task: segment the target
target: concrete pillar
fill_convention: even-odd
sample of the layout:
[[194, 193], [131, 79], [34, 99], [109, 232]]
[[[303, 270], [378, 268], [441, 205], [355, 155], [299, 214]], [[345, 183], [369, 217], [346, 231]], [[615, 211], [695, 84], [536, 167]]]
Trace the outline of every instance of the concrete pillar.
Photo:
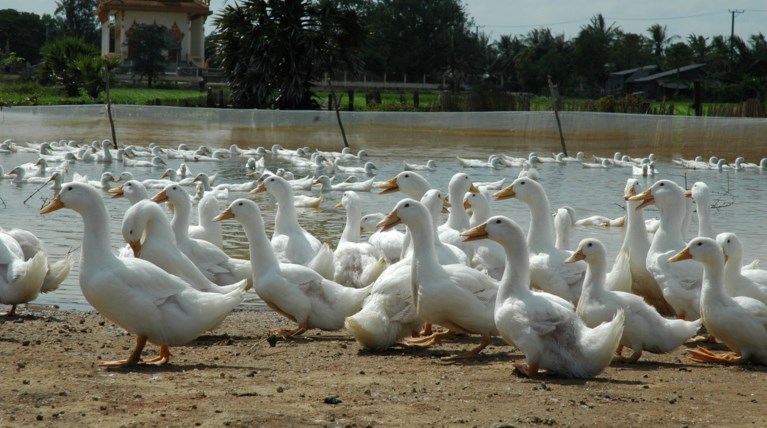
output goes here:
[[191, 38], [192, 24], [191, 17], [187, 14], [187, 21], [185, 26], [184, 35], [182, 41], [182, 56], [187, 63], [191, 61], [191, 42], [192, 36]]
[[192, 42], [192, 58], [201, 63], [201, 64], [205, 62], [204, 41], [205, 34], [204, 33], [204, 17], [198, 17], [192, 21], [191, 44]]
[[109, 44], [110, 40], [109, 31], [109, 20], [107, 19], [106, 21], [101, 23], [101, 55], [103, 56], [110, 53], [109, 50]]

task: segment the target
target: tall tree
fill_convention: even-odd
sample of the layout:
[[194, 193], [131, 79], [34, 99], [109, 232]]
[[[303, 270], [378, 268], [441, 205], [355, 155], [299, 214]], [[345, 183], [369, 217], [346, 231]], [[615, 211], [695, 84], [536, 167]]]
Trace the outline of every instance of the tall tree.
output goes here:
[[532, 29], [524, 39], [524, 47], [515, 58], [515, 67], [517, 71], [522, 91], [537, 93], [548, 93], [548, 85], [547, 76], [551, 76], [553, 82], [565, 88], [569, 83], [571, 46], [564, 38], [564, 34], [553, 35], [548, 28]]
[[611, 61], [614, 65], [614, 70], [623, 70], [635, 68], [653, 64], [652, 48], [648, 39], [640, 34], [619, 32], [617, 36], [611, 52]]
[[698, 63], [704, 63], [708, 54], [710, 50], [708, 43], [708, 38], [703, 36], [692, 33], [687, 38], [687, 43], [691, 50], [693, 55], [693, 60]]
[[363, 58], [368, 69], [382, 75], [386, 73], [391, 77], [402, 79], [406, 74], [409, 80], [419, 80], [425, 75], [431, 80], [440, 81], [443, 75], [469, 75], [475, 72], [481, 55], [476, 28], [467, 13], [463, 4], [458, 0], [379, 0], [368, 14], [369, 30], [372, 36]]
[[71, 97], [79, 96], [82, 85], [81, 73], [74, 64], [83, 57], [99, 56], [94, 46], [85, 43], [81, 38], [69, 37], [45, 44], [42, 49], [43, 58], [39, 69], [40, 81], [43, 84], [59, 84], [63, 85], [67, 95]]
[[490, 72], [495, 78], [499, 84], [503, 82], [502, 89], [514, 91], [519, 91], [519, 84], [515, 64], [515, 57], [524, 47], [522, 42], [517, 36], [502, 35], [494, 45], [495, 55], [493, 63], [491, 65]]
[[0, 53], [1, 57], [3, 53], [7, 54], [6, 49], [32, 64], [36, 64], [41, 59], [40, 49], [45, 42], [45, 28], [39, 16], [33, 13], [25, 12], [20, 12], [13, 9], [4, 9], [0, 11]]
[[655, 57], [658, 64], [662, 64], [663, 57], [665, 48], [675, 39], [679, 37], [675, 35], [669, 36], [667, 34], [667, 26], [658, 24], [652, 24], [647, 30], [650, 35], [650, 38], [653, 44], [653, 54]]
[[167, 63], [167, 59], [163, 53], [169, 46], [169, 33], [168, 28], [157, 24], [134, 24], [127, 39], [131, 47], [131, 59], [133, 62], [133, 73], [147, 78], [148, 87], [151, 87], [156, 80], [164, 71]]
[[244, 0], [233, 5], [228, 5], [216, 21], [218, 55], [230, 83], [233, 103], [240, 108], [312, 109], [318, 107], [312, 88], [313, 82], [322, 79], [341, 65], [352, 70], [357, 68], [356, 52], [365, 38], [357, 13], [354, 9], [341, 3], [327, 1], [317, 2], [306, 0]]
[[55, 12], [56, 16], [62, 18], [62, 29], [65, 36], [74, 37], [79, 37], [89, 43], [97, 43], [97, 28], [98, 20], [94, 13], [97, 5], [97, 0], [57, 0]]
[[589, 25], [583, 26], [573, 44], [573, 66], [582, 83], [586, 85], [587, 94], [594, 95], [603, 85], [606, 80], [608, 72], [607, 68], [610, 57], [610, 51], [620, 28], [613, 24], [607, 26], [602, 15], [598, 14], [590, 19]]

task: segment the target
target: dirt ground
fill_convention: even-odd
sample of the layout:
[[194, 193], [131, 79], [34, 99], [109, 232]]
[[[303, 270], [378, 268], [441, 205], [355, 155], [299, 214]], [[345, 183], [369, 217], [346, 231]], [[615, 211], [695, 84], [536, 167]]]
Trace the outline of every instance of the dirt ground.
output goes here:
[[[186, 346], [171, 348], [174, 357], [169, 365], [107, 370], [96, 366], [98, 360], [127, 358], [136, 339], [94, 312], [67, 312], [48, 307], [32, 306], [20, 309], [20, 316], [0, 319], [0, 426], [342, 426], [476, 426], [480, 427], [541, 426], [767, 426], [767, 369], [763, 367], [737, 367], [696, 364], [688, 359], [683, 347], [668, 355], [645, 354], [638, 364], [614, 364], [596, 378], [588, 381], [570, 380], [545, 375], [535, 379], [523, 378], [513, 371], [512, 363], [523, 358], [522, 353], [498, 339], [475, 360], [458, 363], [446, 363], [440, 358], [471, 347], [479, 338], [461, 337], [429, 350], [398, 348], [380, 354], [364, 351], [344, 332], [309, 332], [303, 337], [269, 343], [269, 328], [293, 326], [271, 312], [241, 311], [233, 313], [214, 331]], [[156, 356], [157, 347], [149, 345], [143, 356]]]

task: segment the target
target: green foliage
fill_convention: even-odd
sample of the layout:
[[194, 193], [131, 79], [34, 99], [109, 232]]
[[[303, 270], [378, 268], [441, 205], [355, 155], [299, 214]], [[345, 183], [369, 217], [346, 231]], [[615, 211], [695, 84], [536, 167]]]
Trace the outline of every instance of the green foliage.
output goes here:
[[80, 38], [90, 44], [96, 44], [97, 40], [97, 29], [98, 19], [94, 13], [96, 9], [97, 0], [57, 0], [55, 14], [60, 19], [61, 29], [64, 35], [68, 37], [75, 37]]
[[38, 62], [41, 58], [40, 51], [40, 47], [45, 43], [45, 28], [39, 16], [33, 13], [25, 12], [20, 12], [13, 9], [2, 9], [0, 12], [0, 57], [4, 53], [3, 51], [7, 45], [8, 49], [33, 64]]
[[108, 70], [110, 70], [110, 84], [114, 81], [114, 77], [111, 71], [121, 64], [121, 59], [114, 57], [108, 57], [104, 58], [97, 56], [81, 56], [76, 59], [72, 65], [77, 71], [81, 87], [90, 98], [98, 98], [99, 95], [105, 88], [106, 83], [104, 77], [104, 61], [106, 61]]
[[141, 78], [147, 77], [148, 87], [152, 88], [153, 83], [164, 73], [167, 58], [163, 54], [163, 50], [168, 48], [170, 44], [169, 39], [169, 33], [166, 27], [155, 24], [134, 24], [129, 35], [129, 42], [132, 48], [133, 73], [136, 74]]
[[229, 80], [234, 106], [245, 108], [313, 109], [318, 107], [312, 88], [312, 81], [319, 80], [342, 64], [348, 69], [356, 69], [355, 51], [365, 38], [355, 10], [330, 1], [316, 2], [304, 0], [246, 0], [228, 6], [215, 22], [219, 32], [217, 36], [218, 56]]
[[43, 60], [39, 72], [40, 82], [44, 84], [60, 84], [64, 86], [67, 96], [74, 97], [79, 96], [82, 83], [80, 71], [75, 65], [76, 61], [82, 58], [93, 57], [98, 57], [98, 53], [94, 47], [86, 43], [83, 39], [79, 38], [68, 37], [64, 39], [47, 44], [42, 48]]

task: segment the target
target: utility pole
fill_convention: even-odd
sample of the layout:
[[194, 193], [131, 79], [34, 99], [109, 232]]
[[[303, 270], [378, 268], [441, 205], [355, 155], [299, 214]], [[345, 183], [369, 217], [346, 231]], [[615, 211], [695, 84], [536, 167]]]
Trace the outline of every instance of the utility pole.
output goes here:
[[737, 14], [741, 14], [746, 11], [734, 9], [732, 10], [728, 10], [729, 13], [731, 13], [731, 26], [730, 49], [730, 71], [734, 70], [733, 69], [734, 55], [734, 28], [735, 18]]

